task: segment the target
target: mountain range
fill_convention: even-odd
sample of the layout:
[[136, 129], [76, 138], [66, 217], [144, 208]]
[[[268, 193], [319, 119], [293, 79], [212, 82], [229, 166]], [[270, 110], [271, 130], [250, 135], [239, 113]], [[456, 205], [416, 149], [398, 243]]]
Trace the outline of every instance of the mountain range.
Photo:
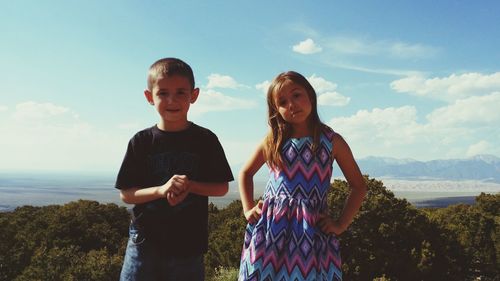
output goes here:
[[401, 159], [386, 157], [377, 157], [371, 156], [364, 158], [358, 159], [357, 162], [363, 174], [367, 174], [371, 177], [387, 177], [401, 179], [426, 179], [449, 180], [478, 180], [490, 182], [500, 183], [500, 158], [492, 155], [477, 155], [469, 158], [422, 161], [410, 159]]

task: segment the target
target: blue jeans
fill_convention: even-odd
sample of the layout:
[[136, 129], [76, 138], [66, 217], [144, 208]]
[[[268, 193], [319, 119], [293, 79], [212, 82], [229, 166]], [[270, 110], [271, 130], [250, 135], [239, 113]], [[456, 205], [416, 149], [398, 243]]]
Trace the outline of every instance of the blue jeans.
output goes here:
[[156, 281], [160, 280], [171, 281], [204, 281], [204, 268], [203, 255], [199, 255], [183, 257], [166, 256], [160, 252], [157, 245], [145, 238], [143, 233], [135, 227], [132, 222], [129, 231], [129, 239], [127, 245], [124, 261], [120, 277], [120, 281], [149, 281], [147, 280]]

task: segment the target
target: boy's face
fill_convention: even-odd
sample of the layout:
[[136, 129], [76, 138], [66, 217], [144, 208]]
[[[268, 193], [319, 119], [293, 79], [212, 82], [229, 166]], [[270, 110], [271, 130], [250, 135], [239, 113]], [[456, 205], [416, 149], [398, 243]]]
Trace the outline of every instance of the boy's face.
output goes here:
[[168, 77], [159, 77], [153, 85], [151, 91], [147, 90], [144, 93], [149, 103], [154, 105], [161, 118], [163, 129], [172, 130], [177, 130], [184, 129], [187, 125], [187, 115], [190, 105], [195, 102], [199, 93], [199, 88], [192, 89], [188, 79], [182, 76], [175, 75]]

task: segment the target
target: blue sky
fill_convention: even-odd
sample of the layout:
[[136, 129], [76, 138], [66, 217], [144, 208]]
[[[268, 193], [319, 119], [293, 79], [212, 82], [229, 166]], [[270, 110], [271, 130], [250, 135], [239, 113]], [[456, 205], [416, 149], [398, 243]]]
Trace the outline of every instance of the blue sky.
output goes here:
[[357, 158], [378, 156], [424, 160], [469, 157], [478, 154], [500, 155], [500, 24], [499, 1], [19, 1], [0, 1], [0, 171], [17, 170], [93, 171], [116, 172], [121, 162], [128, 140], [136, 131], [154, 124], [159, 118], [143, 96], [148, 66], [161, 57], [179, 57], [192, 65], [201, 92], [199, 100], [192, 106], [189, 119], [214, 131], [219, 136], [232, 167], [240, 167], [267, 132], [264, 88], [278, 73], [288, 70], [298, 71], [308, 78], [317, 90], [321, 119], [345, 137]]

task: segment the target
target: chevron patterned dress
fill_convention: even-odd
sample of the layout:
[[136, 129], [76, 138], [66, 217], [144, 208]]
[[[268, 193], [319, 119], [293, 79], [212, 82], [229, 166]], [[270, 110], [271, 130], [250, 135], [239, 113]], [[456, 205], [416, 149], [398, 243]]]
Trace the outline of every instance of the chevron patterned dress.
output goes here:
[[339, 243], [335, 236], [325, 234], [316, 225], [319, 213], [326, 213], [328, 209], [326, 196], [329, 189], [333, 162], [331, 157], [333, 132], [330, 128], [321, 135], [320, 145], [315, 156], [311, 149], [312, 137], [292, 138], [286, 141], [282, 149], [284, 164], [283, 170], [271, 170], [271, 174], [264, 193], [263, 199], [262, 216], [256, 224], [247, 224], [240, 266], [239, 280], [266, 281], [310, 280], [319, 281], [342, 280], [340, 252]]

